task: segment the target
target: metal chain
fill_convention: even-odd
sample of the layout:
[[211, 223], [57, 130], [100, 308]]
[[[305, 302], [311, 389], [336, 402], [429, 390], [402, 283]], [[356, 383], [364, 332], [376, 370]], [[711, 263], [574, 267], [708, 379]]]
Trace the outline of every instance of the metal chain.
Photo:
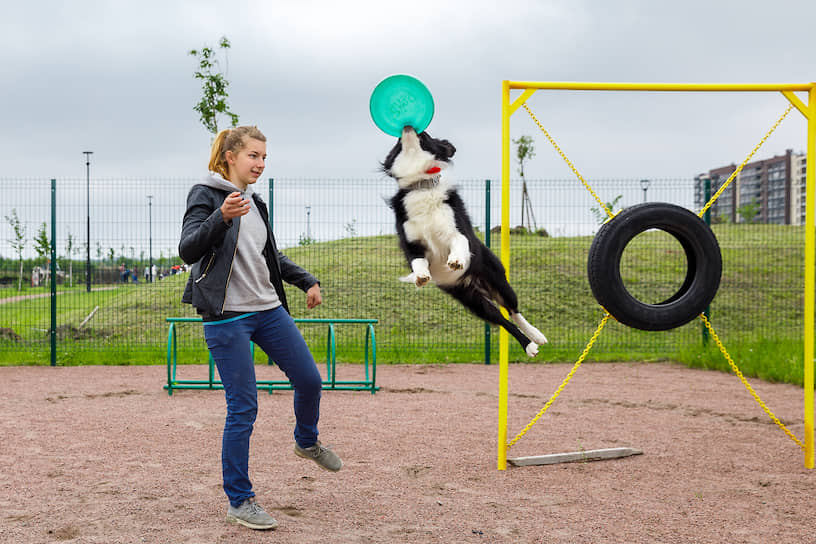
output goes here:
[[787, 428], [770, 410], [764, 403], [759, 396], [744, 377], [740, 370], [727, 352], [724, 346], [715, 332], [710, 322], [703, 313], [700, 317], [716, 344], [734, 372], [753, 397], [759, 404], [772, 421], [778, 425], [785, 433], [789, 437], [804, 450], [805, 448], [804, 444], [795, 436]]
[[699, 217], [703, 217], [705, 213], [714, 203], [731, 183], [739, 174], [745, 166], [764, 143], [778, 127], [792, 109], [794, 105], [791, 103], [782, 115], [754, 148], [746, 158], [718, 190], [710, 199], [698, 214]]
[[615, 214], [606, 206], [568, 158], [548, 132], [542, 125], [530, 109], [525, 102], [520, 105], [525, 109], [542, 132], [560, 156], [595, 199], [608, 216], [610, 218], [614, 217]]
[[570, 372], [558, 388], [545, 405], [520, 433], [507, 444], [508, 450], [529, 431], [544, 414], [563, 390], [581, 365], [599, 336], [606, 323], [612, 315], [605, 311], [605, 315], [586, 347]]

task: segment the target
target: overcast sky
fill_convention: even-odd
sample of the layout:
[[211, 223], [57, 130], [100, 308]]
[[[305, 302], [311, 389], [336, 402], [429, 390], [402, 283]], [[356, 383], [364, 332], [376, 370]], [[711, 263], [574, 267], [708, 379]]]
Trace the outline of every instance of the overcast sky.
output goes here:
[[[192, 107], [202, 95], [190, 49], [216, 45], [222, 35], [233, 43], [228, 55], [229, 104], [243, 124], [256, 124], [268, 135], [267, 177], [378, 177], [377, 166], [395, 140], [376, 129], [368, 112], [368, 98], [378, 82], [389, 74], [408, 73], [421, 79], [433, 94], [436, 109], [428, 133], [450, 139], [458, 148], [455, 174], [461, 178], [497, 178], [500, 173], [500, 92], [502, 80], [546, 81], [796, 83], [816, 80], [816, 1], [698, 0], [671, 2], [652, 0], [457, 1], [417, 0], [410, 2], [360, 1], [124, 1], [44, 0], [37, 2], [4, 2], [0, 38], [4, 58], [0, 99], [2, 178], [85, 177], [84, 150], [92, 150], [91, 176], [100, 178], [198, 176], [206, 170], [210, 138]], [[718, 94], [537, 92], [528, 103], [582, 173], [590, 177], [690, 176], [723, 164], [741, 161], [789, 104], [780, 93]], [[537, 155], [526, 168], [527, 177], [562, 178], [571, 175], [522, 109], [513, 116], [511, 134], [534, 136]], [[756, 158], [804, 149], [805, 122], [795, 110]]]

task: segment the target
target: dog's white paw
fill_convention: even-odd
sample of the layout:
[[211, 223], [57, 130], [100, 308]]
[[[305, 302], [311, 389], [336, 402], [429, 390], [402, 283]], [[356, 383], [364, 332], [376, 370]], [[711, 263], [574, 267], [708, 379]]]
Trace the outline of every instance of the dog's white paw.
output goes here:
[[417, 287], [421, 287], [425, 285], [429, 282], [431, 278], [430, 275], [416, 275], [414, 281], [414, 282]]
[[527, 346], [525, 350], [528, 356], [531, 357], [535, 357], [538, 353], [538, 345], [534, 342], [530, 342]]
[[448, 259], [447, 263], [446, 263], [449, 269], [454, 270], [460, 270], [464, 268], [464, 265], [459, 258], [452, 257]]

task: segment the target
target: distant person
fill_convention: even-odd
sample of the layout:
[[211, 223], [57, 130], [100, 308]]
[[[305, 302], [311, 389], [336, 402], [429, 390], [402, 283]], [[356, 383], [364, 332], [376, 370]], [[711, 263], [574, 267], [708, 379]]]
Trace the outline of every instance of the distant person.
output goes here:
[[131, 273], [133, 283], [136, 284], [138, 283], [138, 268], [136, 267], [135, 266]]
[[320, 287], [316, 278], [278, 251], [269, 223], [266, 205], [251, 189], [265, 168], [266, 138], [256, 127], [245, 126], [220, 131], [212, 146], [208, 176], [189, 190], [178, 253], [192, 268], [181, 302], [191, 303], [203, 317], [205, 338], [224, 386], [227, 412], [222, 444], [223, 487], [229, 500], [226, 520], [255, 529], [274, 529], [278, 523], [256, 501], [249, 475], [249, 443], [257, 413], [257, 388], [250, 342], [255, 342], [286, 374], [294, 388], [294, 451], [296, 455], [312, 460], [328, 471], [339, 471], [343, 465], [341, 459], [318, 440], [318, 425], [322, 378], [303, 337], [289, 314], [283, 280], [306, 292], [307, 307], [311, 309], [322, 303]]

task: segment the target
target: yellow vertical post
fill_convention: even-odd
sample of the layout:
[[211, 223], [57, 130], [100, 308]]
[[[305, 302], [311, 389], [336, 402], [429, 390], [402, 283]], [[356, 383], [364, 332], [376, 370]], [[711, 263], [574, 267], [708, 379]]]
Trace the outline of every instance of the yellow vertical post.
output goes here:
[[816, 210], [816, 85], [809, 90], [807, 125], [806, 180], [806, 227], [805, 250], [805, 293], [804, 316], [804, 399], [805, 447], [805, 468], [814, 469], [814, 297], [814, 281], [816, 274], [816, 232], [814, 228], [816, 221], [814, 214]]
[[[509, 203], [510, 193], [509, 186], [510, 164], [510, 142], [509, 81], [505, 80], [502, 83], [502, 175], [501, 222], [501, 260], [509, 278], [509, 259], [510, 255], [509, 240]], [[500, 327], [499, 338], [499, 361], [500, 369], [499, 374], [498, 441], [498, 470], [506, 470], [507, 436], [507, 412], [509, 389], [509, 344], [508, 333]]]

